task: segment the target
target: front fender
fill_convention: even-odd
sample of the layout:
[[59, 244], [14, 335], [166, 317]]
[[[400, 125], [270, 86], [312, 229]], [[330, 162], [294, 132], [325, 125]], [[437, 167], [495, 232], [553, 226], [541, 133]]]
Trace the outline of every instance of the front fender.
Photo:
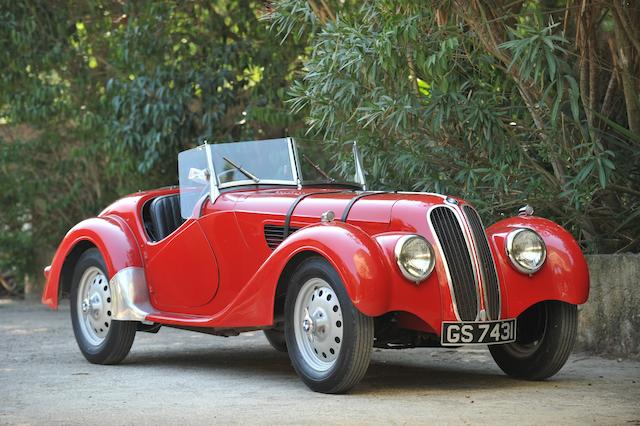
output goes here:
[[[530, 216], [519, 216], [500, 221], [488, 228], [487, 233], [499, 271], [503, 298], [503, 317], [510, 318], [516, 317], [529, 307], [539, 302], [547, 300], [557, 300], [572, 304], [582, 304], [587, 301], [589, 293], [589, 276], [587, 263], [579, 246], [570, 233], [556, 223], [546, 219]], [[547, 246], [547, 259], [542, 268], [532, 276], [518, 272], [513, 266], [507, 255], [505, 245], [507, 235], [516, 228], [531, 228], [541, 236]]]
[[51, 265], [45, 269], [46, 282], [41, 301], [52, 308], [57, 309], [59, 301], [62, 281], [64, 273], [74, 271], [67, 269], [74, 267], [68, 263], [74, 263], [80, 253], [94, 245], [99, 250], [105, 261], [109, 278], [120, 270], [127, 267], [142, 267], [143, 265], [138, 243], [127, 224], [120, 218], [116, 216], [106, 216], [84, 220], [70, 230], [63, 239], [55, 254]]
[[356, 308], [366, 315], [375, 316], [386, 312], [389, 299], [389, 272], [384, 259], [384, 254], [377, 242], [357, 227], [340, 222], [311, 224], [289, 236], [270, 256], [229, 306], [231, 307], [218, 321], [227, 325], [234, 325], [238, 318], [242, 318], [242, 327], [248, 324], [266, 326], [272, 324], [276, 289], [280, 277], [288, 263], [298, 254], [305, 252], [312, 252], [322, 256], [336, 269], [344, 284], [347, 292]]

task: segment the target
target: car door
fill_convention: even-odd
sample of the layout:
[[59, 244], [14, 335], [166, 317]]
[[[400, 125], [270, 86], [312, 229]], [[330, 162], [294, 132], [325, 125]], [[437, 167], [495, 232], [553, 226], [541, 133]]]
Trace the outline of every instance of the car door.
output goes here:
[[175, 232], [160, 242], [147, 244], [143, 251], [146, 267], [146, 274], [152, 303], [158, 309], [163, 311], [189, 313], [190, 309], [205, 305], [214, 298], [218, 289], [218, 264], [216, 258], [198, 221], [192, 218], [188, 220]]
[[[180, 204], [180, 215], [184, 220], [181, 226], [166, 237], [157, 242], [151, 242], [146, 245], [143, 253], [151, 301], [157, 309], [170, 312], [193, 313], [195, 308], [205, 305], [214, 298], [218, 289], [219, 275], [217, 259], [207, 239], [199, 221], [201, 207], [211, 187], [209, 179], [214, 175], [209, 159], [208, 146], [204, 145], [179, 153], [178, 158], [178, 169], [180, 188], [179, 200]], [[176, 213], [172, 207], [170, 215]]]

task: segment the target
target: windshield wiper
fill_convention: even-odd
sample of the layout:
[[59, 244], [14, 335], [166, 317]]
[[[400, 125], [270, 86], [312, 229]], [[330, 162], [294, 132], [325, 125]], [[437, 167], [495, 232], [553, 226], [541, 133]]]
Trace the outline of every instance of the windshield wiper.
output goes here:
[[309, 163], [316, 171], [331, 182], [335, 182], [336, 180], [329, 175], [329, 174], [324, 171], [316, 164], [305, 154], [303, 154], [303, 159]]
[[247, 177], [252, 180], [256, 183], [260, 183], [260, 179], [256, 176], [242, 167], [242, 166], [238, 165], [231, 160], [226, 157], [223, 156], [223, 159], [227, 162], [233, 167], [239, 171]]

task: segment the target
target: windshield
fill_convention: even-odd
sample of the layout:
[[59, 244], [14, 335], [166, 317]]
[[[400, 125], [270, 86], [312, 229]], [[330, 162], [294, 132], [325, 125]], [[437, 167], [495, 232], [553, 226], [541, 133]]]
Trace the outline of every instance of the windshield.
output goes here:
[[178, 154], [178, 168], [180, 191], [180, 199], [181, 215], [185, 220], [195, 215], [194, 209], [200, 199], [209, 194], [210, 185], [209, 180], [210, 175], [205, 144]]
[[296, 142], [297, 157], [300, 163], [301, 175], [302, 184], [310, 185], [315, 184], [343, 184], [354, 185], [364, 187], [364, 177], [360, 175], [361, 167], [357, 167], [360, 160], [357, 148], [353, 142], [343, 144], [339, 146], [332, 145], [329, 150], [316, 140], [302, 140]]
[[288, 138], [257, 141], [251, 141], [209, 145], [211, 149], [214, 169], [216, 173], [219, 186], [223, 188], [232, 185], [261, 183], [288, 184], [295, 183], [293, 155], [290, 151]]
[[204, 196], [211, 195], [212, 202], [216, 199], [221, 189], [243, 185], [315, 185], [320, 184], [351, 185], [365, 190], [365, 181], [356, 145], [352, 143], [343, 144], [341, 148], [332, 147], [330, 152], [323, 149], [317, 141], [308, 140], [298, 144], [290, 138], [216, 144], [206, 144], [180, 153], [178, 161], [181, 202], [181, 213], [184, 218], [192, 217], [196, 206]]

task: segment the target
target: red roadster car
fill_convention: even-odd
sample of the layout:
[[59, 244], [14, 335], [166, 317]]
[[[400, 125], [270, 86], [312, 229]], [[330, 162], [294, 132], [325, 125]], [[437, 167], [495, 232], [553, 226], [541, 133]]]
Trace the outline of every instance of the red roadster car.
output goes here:
[[226, 336], [262, 329], [274, 348], [287, 352], [297, 373], [312, 390], [328, 393], [345, 392], [359, 382], [368, 368], [372, 348], [455, 347], [486, 344], [499, 367], [510, 376], [534, 381], [556, 374], [567, 360], [574, 344], [577, 325], [577, 306], [587, 301], [589, 289], [588, 267], [578, 245], [567, 231], [549, 220], [533, 216], [528, 205], [517, 216], [500, 221], [485, 229], [476, 209], [459, 198], [431, 193], [367, 191], [358, 148], [354, 143], [342, 168], [323, 161], [321, 153], [303, 152], [291, 138], [200, 146], [178, 154], [179, 186], [136, 193], [116, 201], [98, 215], [71, 228], [45, 272], [47, 280], [42, 302], [56, 309], [61, 297], [70, 296], [72, 326], [81, 352], [91, 363], [116, 364], [127, 356], [137, 331], [155, 332], [162, 326]]

